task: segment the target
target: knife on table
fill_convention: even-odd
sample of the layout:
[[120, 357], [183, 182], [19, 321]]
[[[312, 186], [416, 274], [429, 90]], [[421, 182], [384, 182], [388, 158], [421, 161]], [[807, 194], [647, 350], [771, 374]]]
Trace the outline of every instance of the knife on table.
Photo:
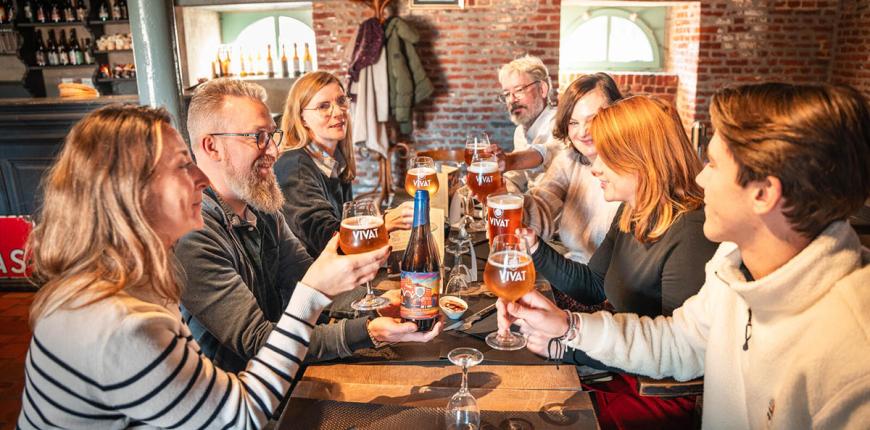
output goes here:
[[449, 331], [462, 328], [464, 330], [470, 329], [473, 323], [486, 317], [493, 313], [496, 309], [496, 304], [492, 303], [479, 311], [464, 319], [452, 323], [446, 327], [443, 331]]

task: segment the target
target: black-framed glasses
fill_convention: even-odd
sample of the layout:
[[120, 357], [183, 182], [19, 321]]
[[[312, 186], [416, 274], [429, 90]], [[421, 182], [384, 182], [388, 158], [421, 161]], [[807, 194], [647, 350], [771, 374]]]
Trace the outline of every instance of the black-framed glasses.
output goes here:
[[505, 91], [500, 94], [496, 95], [496, 100], [501, 103], [505, 103], [507, 101], [508, 97], [512, 96], [514, 100], [518, 99], [523, 96], [524, 92], [530, 87], [541, 82], [540, 80], [536, 80], [519, 88], [509, 91]]
[[340, 96], [333, 102], [329, 101], [325, 101], [312, 108], [304, 108], [301, 110], [314, 110], [318, 112], [321, 116], [326, 117], [330, 116], [334, 114], [334, 107], [336, 107], [342, 111], [347, 111], [350, 106], [350, 99], [346, 96]]
[[279, 129], [271, 132], [264, 130], [252, 133], [211, 133], [210, 136], [233, 136], [254, 138], [258, 149], [262, 151], [270, 140], [274, 144], [276, 148], [279, 147], [283, 139], [283, 130]]

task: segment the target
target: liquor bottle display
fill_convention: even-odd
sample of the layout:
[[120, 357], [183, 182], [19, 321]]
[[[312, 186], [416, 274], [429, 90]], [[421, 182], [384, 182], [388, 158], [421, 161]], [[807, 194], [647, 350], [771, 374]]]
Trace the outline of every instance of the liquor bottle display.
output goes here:
[[312, 57], [310, 52], [308, 43], [304, 43], [304, 66], [303, 73], [307, 73], [313, 71], [313, 66]]
[[434, 239], [431, 233], [429, 218], [429, 193], [424, 190], [419, 190], [415, 193], [413, 226], [408, 245], [403, 255], [401, 263], [401, 290], [402, 298], [400, 310], [400, 316], [405, 321], [414, 322], [420, 331], [426, 331], [431, 329], [437, 321], [439, 316], [439, 307], [438, 302], [441, 291], [442, 277], [439, 258]]
[[36, 31], [37, 44], [37, 48], [35, 56], [36, 65], [42, 67], [46, 66], [48, 64], [47, 59], [47, 53], [43, 39], [41, 29]]

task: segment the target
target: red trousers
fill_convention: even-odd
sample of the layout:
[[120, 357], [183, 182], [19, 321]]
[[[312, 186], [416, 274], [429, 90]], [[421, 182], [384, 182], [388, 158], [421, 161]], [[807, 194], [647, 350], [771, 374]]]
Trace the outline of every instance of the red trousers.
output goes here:
[[583, 384], [583, 388], [589, 391], [597, 407], [598, 420], [602, 430], [621, 429], [693, 429], [696, 396], [671, 398], [643, 397], [638, 394], [638, 384], [637, 379], [631, 376], [622, 374], [615, 374], [613, 381], [591, 384]]

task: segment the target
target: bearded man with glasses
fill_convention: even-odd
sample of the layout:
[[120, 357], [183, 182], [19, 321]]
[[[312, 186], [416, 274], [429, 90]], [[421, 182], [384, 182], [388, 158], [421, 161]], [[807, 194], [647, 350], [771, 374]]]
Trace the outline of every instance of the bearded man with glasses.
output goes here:
[[[175, 247], [180, 266], [180, 279], [185, 283], [181, 296], [182, 313], [202, 351], [224, 370], [235, 372], [243, 370], [276, 326], [295, 288], [314, 260], [289, 227], [281, 210], [285, 200], [273, 170], [285, 133], [277, 127], [265, 103], [266, 91], [257, 84], [231, 79], [216, 79], [201, 85], [191, 100], [187, 121], [192, 150], [199, 168], [210, 178], [210, 185], [203, 193], [202, 211], [205, 227], [183, 237]], [[360, 318], [331, 324], [318, 324], [313, 331], [306, 360], [321, 360], [351, 355], [354, 350], [372, 346], [373, 342], [367, 331], [367, 318]], [[335, 282], [359, 285], [361, 281], [343, 273], [335, 273]], [[337, 253], [337, 239], [327, 243], [322, 255]]]
[[496, 147], [492, 148], [503, 161], [502, 170], [506, 172], [504, 176], [508, 181], [508, 189], [524, 192], [536, 184], [536, 180], [547, 168], [556, 154], [564, 145], [552, 136], [553, 122], [557, 108], [549, 103], [549, 95], [552, 89], [552, 84], [546, 67], [538, 57], [524, 56], [504, 65], [499, 71], [499, 81], [502, 90], [495, 99], [506, 106], [512, 122], [517, 125], [514, 135], [512, 153], [505, 154]]

